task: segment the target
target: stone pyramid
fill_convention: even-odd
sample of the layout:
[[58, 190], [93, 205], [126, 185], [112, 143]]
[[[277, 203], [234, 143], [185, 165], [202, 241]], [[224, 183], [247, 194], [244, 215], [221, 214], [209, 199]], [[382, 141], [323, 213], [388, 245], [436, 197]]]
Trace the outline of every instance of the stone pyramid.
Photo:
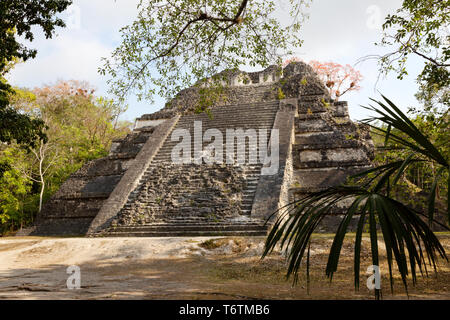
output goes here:
[[[133, 132], [123, 139], [114, 141], [108, 157], [92, 161], [71, 176], [45, 205], [33, 228], [27, 234], [52, 235], [132, 236], [266, 235], [279, 208], [306, 194], [342, 183], [350, 175], [369, 167], [373, 154], [373, 145], [366, 127], [353, 123], [349, 117], [346, 103], [331, 100], [328, 92], [309, 65], [297, 62], [290, 64], [282, 70], [272, 66], [261, 72], [227, 72], [223, 95], [207, 113], [195, 113], [201, 89], [197, 86], [182, 90], [163, 110], [137, 118]], [[332, 231], [336, 226], [341, 208], [321, 224], [322, 231]], [[205, 153], [205, 147], [222, 139], [223, 150], [216, 148]]]

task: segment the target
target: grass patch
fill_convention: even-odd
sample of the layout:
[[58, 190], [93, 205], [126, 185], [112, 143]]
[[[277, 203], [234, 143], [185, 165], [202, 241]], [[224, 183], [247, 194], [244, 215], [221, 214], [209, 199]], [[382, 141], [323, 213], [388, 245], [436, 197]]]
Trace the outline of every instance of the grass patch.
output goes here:
[[[209, 239], [199, 244], [200, 247], [209, 250], [213, 250], [218, 248], [224, 245], [225, 244], [223, 240], [224, 239]], [[227, 240], [226, 242], [228, 242]], [[223, 241], [220, 241], [221, 240]]]

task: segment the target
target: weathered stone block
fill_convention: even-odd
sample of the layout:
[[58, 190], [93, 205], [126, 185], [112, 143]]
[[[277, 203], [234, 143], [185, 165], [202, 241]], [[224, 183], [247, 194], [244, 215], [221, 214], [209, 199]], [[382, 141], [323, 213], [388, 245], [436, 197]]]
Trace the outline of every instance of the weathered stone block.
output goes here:
[[296, 118], [295, 121], [295, 133], [321, 132], [332, 131], [333, 127], [328, 123], [324, 120], [319, 118], [309, 119], [302, 119]]
[[297, 184], [301, 187], [314, 189], [315, 188], [324, 188], [338, 185], [344, 182], [348, 176], [358, 173], [367, 168], [368, 167], [348, 167], [344, 168], [329, 168], [307, 169], [300, 169], [294, 170], [293, 177], [293, 183]]

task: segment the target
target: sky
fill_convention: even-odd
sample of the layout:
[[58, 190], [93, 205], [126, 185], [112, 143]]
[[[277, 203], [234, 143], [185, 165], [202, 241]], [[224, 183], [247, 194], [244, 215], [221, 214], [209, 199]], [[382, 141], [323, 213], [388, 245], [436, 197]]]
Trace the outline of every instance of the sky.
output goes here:
[[[359, 105], [368, 105], [371, 98], [380, 98], [379, 92], [388, 97], [404, 110], [418, 103], [414, 96], [417, 89], [416, 78], [423, 66], [423, 62], [416, 58], [411, 58], [407, 66], [409, 76], [399, 81], [394, 73], [377, 81], [379, 75], [377, 61], [369, 60], [355, 65], [361, 57], [382, 52], [374, 43], [381, 41], [381, 25], [386, 15], [401, 7], [402, 0], [313, 0], [311, 6], [306, 10], [309, 16], [299, 34], [304, 41], [303, 47], [297, 49], [295, 55], [305, 61], [316, 60], [324, 62], [330, 61], [351, 65], [361, 72], [364, 78], [359, 91], [348, 93], [340, 99], [348, 101], [351, 119], [358, 120], [366, 118], [369, 113]], [[111, 53], [121, 42], [120, 28], [132, 23], [138, 12], [137, 7], [139, 0], [74, 0], [72, 6], [61, 16], [66, 20], [67, 28], [57, 30], [57, 35], [51, 39], [45, 39], [41, 32], [37, 32], [35, 40], [29, 45], [39, 51], [36, 58], [16, 66], [7, 77], [12, 85], [20, 87], [31, 88], [54, 84], [57, 80], [78, 80], [87, 81], [96, 88], [98, 95], [108, 96], [107, 79], [98, 73], [98, 69], [102, 64], [102, 58], [109, 57]], [[132, 121], [143, 114], [155, 112], [164, 106], [165, 101], [158, 97], [153, 104], [145, 101], [138, 102], [132, 95], [127, 102], [129, 107], [122, 119]], [[280, 8], [276, 15], [281, 18], [289, 13], [288, 0], [273, 0], [279, 3]]]

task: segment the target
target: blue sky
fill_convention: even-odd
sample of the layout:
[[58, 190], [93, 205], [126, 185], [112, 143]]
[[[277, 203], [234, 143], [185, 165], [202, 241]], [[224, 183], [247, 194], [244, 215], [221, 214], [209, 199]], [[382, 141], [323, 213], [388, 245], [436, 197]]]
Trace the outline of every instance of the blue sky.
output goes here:
[[[132, 22], [137, 14], [137, 0], [74, 0], [74, 5], [62, 16], [67, 20], [68, 28], [58, 30], [57, 36], [47, 41], [40, 33], [30, 45], [38, 50], [37, 58], [18, 65], [8, 76], [8, 80], [15, 86], [32, 88], [54, 83], [58, 80], [86, 80], [97, 89], [97, 94], [107, 96], [106, 78], [98, 74], [97, 70], [101, 63], [101, 58], [109, 56], [114, 48], [120, 44], [120, 28]], [[309, 16], [300, 32], [305, 44], [295, 54], [303, 60], [333, 61], [338, 63], [354, 65], [360, 57], [383, 52], [374, 44], [381, 39], [380, 26], [385, 16], [401, 6], [402, 0], [314, 0], [308, 11]], [[375, 87], [378, 75], [378, 67], [375, 61], [367, 61], [356, 66], [364, 77], [361, 91], [346, 94], [341, 100], [348, 100], [351, 119], [363, 119], [369, 114], [358, 105], [367, 105], [370, 97], [379, 98], [378, 91], [389, 97], [405, 110], [409, 106], [418, 104], [413, 94], [418, 90], [415, 80], [424, 63], [419, 59], [412, 58], [408, 63], [409, 76], [400, 82], [393, 73], [386, 79], [381, 78]], [[164, 106], [164, 99], [157, 99], [153, 105], [145, 101], [138, 102], [134, 97], [130, 97], [128, 111], [123, 115], [123, 119], [133, 120], [143, 114], [157, 111]], [[289, 0], [276, 0], [281, 2], [279, 14], [280, 18], [288, 14], [287, 5]]]

